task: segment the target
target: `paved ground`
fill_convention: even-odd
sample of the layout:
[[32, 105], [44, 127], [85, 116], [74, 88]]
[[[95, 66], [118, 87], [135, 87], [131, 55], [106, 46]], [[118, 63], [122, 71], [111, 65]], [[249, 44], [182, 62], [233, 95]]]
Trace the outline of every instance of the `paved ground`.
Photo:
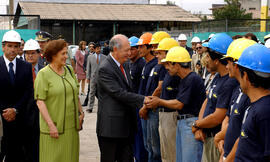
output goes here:
[[[83, 109], [85, 113], [85, 117], [83, 126], [83, 130], [80, 133], [80, 162], [99, 162], [100, 160], [100, 154], [97, 140], [96, 131], [96, 125], [97, 113], [96, 115], [97, 109], [97, 103], [96, 101], [93, 113], [88, 113], [85, 111], [87, 107], [83, 107]], [[83, 96], [81, 96], [81, 102], [83, 102], [85, 97]]]

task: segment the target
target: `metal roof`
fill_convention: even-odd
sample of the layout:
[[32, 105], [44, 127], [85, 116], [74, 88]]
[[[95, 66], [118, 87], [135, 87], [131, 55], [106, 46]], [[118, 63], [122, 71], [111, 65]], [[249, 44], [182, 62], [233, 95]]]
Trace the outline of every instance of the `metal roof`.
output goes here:
[[95, 4], [91, 3], [85, 4], [75, 3], [58, 3], [36, 2], [28, 2], [20, 1], [19, 4], [21, 8], [24, 15], [40, 15], [41, 20], [42, 19], [67, 20], [83, 20], [106, 21], [171, 21], [194, 22], [201, 21], [199, 18], [192, 14], [177, 6], [173, 5], [168, 5], [132, 4]]

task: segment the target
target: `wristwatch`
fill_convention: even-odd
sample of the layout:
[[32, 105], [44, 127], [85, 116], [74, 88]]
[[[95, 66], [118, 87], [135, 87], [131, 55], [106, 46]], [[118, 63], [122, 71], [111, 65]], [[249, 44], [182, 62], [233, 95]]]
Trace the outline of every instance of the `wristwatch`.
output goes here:
[[196, 125], [196, 121], [195, 120], [192, 124], [192, 127], [199, 129], [200, 128]]

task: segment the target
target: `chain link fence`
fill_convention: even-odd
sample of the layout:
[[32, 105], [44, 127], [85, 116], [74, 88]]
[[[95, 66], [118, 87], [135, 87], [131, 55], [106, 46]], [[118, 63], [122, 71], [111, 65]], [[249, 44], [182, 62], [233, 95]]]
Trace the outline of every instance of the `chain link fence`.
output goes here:
[[265, 21], [266, 23], [266, 31], [270, 31], [270, 19], [239, 19], [230, 20], [226, 19], [224, 20], [216, 20], [204, 21], [196, 23], [193, 24], [193, 32], [197, 33], [212, 32], [217, 32], [215, 33], [222, 32], [260, 32], [260, 25], [262, 21]]

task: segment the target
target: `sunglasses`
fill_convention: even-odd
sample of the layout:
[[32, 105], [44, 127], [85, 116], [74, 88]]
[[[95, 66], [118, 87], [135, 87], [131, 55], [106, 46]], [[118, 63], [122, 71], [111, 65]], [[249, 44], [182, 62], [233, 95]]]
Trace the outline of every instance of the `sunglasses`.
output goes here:
[[196, 48], [197, 50], [202, 49], [202, 47], [198, 47]]

